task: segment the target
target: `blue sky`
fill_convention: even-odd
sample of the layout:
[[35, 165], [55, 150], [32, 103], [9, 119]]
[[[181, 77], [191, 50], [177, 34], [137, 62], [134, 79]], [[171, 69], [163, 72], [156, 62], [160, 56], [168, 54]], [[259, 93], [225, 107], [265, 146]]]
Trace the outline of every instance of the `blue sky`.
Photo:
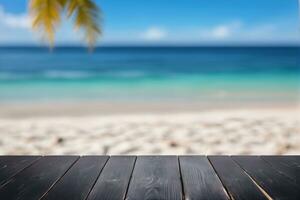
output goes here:
[[[298, 0], [190, 0], [95, 0], [103, 11], [103, 37], [100, 38], [99, 43], [106, 44], [189, 44], [193, 45], [226, 44], [300, 44], [300, 21], [298, 4]], [[39, 35], [30, 31], [30, 19], [27, 13], [27, 6], [28, 0], [0, 0], [0, 45], [11, 44], [37, 44], [41, 41]], [[73, 31], [71, 21], [64, 20], [57, 32], [56, 43], [61, 44], [77, 44], [81, 43], [81, 35]]]

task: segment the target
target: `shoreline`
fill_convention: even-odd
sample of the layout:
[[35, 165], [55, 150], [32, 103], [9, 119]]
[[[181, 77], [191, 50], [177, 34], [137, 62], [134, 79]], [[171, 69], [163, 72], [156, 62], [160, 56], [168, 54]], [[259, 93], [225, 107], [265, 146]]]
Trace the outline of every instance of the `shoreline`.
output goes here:
[[282, 112], [300, 112], [300, 102], [271, 102], [231, 102], [233, 103], [225, 102], [185, 102], [187, 101], [177, 102], [173, 101], [167, 102], [110, 102], [82, 101], [84, 102], [45, 102], [5, 103], [0, 103], [0, 118], [16, 119], [17, 118], [48, 117], [77, 117], [121, 115], [133, 115], [156, 114], [174, 114], [191, 113], [214, 112], [220, 112], [247, 110], [251, 111], [255, 110], [261, 113], [261, 111]]

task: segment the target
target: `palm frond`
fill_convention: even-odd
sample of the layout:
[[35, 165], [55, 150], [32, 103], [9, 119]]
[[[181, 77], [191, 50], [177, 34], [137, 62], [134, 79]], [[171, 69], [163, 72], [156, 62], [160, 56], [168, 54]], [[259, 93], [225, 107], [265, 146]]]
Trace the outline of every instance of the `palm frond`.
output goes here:
[[69, 0], [69, 2], [67, 8], [68, 16], [70, 16], [74, 14], [75, 26], [76, 29], [80, 29], [84, 31], [85, 35], [85, 40], [90, 48], [91, 49], [93, 48], [97, 40], [98, 36], [102, 35], [101, 34], [100, 24], [101, 16], [101, 12], [100, 10], [95, 3], [91, 0]]
[[59, 23], [61, 19], [61, 13], [63, 8], [62, 4], [66, 3], [66, 0], [30, 0], [29, 9], [30, 7], [30, 13], [33, 19], [32, 25], [33, 29], [35, 29], [42, 33], [42, 36], [49, 41], [50, 47], [52, 47], [54, 43], [55, 35], [55, 29], [56, 27]]
[[30, 0], [29, 9], [33, 20], [32, 25], [33, 29], [37, 30], [42, 33], [42, 36], [49, 41], [50, 47], [52, 47], [54, 43], [55, 35], [55, 30], [61, 20], [61, 15], [63, 12], [64, 8], [67, 8], [67, 16], [69, 17], [74, 16], [74, 25], [76, 29], [83, 30], [85, 35], [85, 40], [90, 48], [91, 49], [95, 44], [97, 39], [101, 34], [100, 23], [101, 11], [93, 1], [94, 0]]
[[63, 7], [67, 4], [68, 0], [57, 0], [59, 4]]

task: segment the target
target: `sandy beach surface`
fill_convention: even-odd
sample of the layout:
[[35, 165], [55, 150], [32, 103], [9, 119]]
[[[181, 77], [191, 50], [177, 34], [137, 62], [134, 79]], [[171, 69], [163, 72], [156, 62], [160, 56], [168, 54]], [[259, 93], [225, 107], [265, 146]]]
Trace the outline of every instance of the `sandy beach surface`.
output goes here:
[[62, 116], [43, 115], [16, 117], [2, 115], [0, 119], [0, 154], [72, 154], [84, 155], [89, 154], [107, 154], [111, 155], [118, 154], [126, 155], [131, 154], [178, 154], [293, 154], [300, 154], [300, 111], [298, 107], [290, 108], [271, 109], [267, 108], [229, 109], [205, 111], [189, 111], [154, 113], [116, 113], [96, 115]]

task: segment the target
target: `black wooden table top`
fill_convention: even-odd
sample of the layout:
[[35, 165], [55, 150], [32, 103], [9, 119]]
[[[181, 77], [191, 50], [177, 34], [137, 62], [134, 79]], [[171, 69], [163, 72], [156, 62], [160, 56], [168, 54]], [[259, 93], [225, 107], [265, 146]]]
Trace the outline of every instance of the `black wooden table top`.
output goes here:
[[154, 200], [179, 200], [183, 199], [210, 200], [241, 199], [246, 200], [267, 199], [300, 200], [300, 156], [136, 156], [61, 156], [0, 156], [0, 200], [22, 199], [27, 200], [35, 199], [62, 200], [92, 200], [96, 199], [103, 200], [119, 200], [123, 199], [132, 200], [141, 200], [145, 199]]

